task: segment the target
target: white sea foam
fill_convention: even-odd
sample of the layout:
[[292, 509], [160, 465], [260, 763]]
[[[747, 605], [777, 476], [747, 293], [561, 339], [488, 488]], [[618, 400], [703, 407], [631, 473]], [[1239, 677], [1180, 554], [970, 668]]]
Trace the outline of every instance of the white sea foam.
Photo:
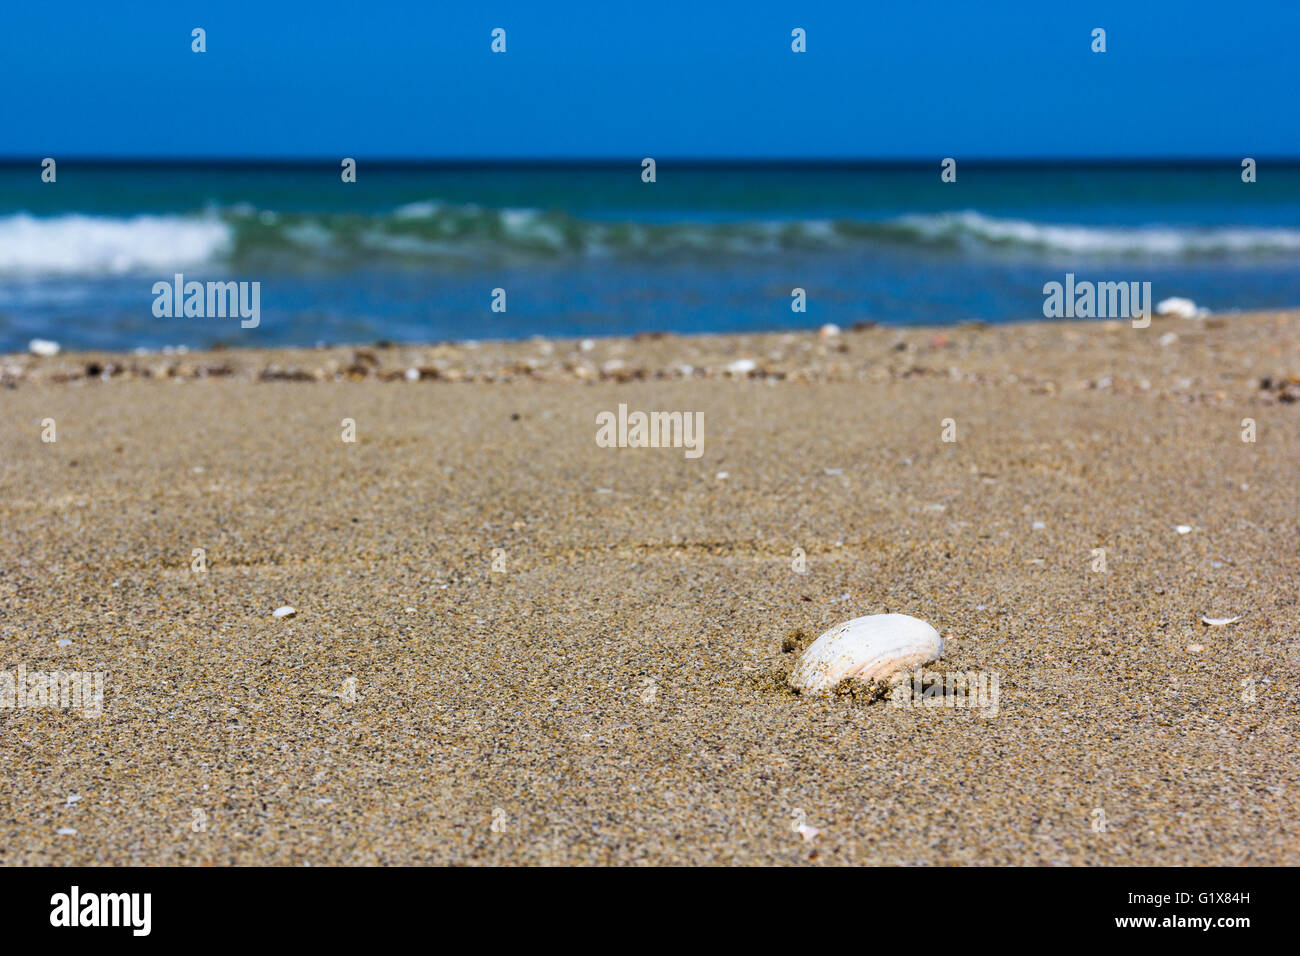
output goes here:
[[898, 224], [916, 232], [921, 239], [947, 239], [980, 244], [1013, 246], [1086, 255], [1131, 255], [1175, 258], [1185, 256], [1260, 252], [1287, 253], [1300, 252], [1300, 230], [1272, 227], [1207, 227], [1143, 226], [1133, 227], [1054, 224], [986, 216], [973, 210], [906, 216], [896, 220]]
[[72, 214], [40, 219], [24, 212], [0, 217], [0, 275], [78, 274], [117, 275], [139, 272], [168, 272], [205, 263], [225, 253], [233, 239], [230, 226], [214, 217], [194, 218], [143, 215], [129, 218], [111, 218]]
[[425, 219], [434, 217], [445, 208], [443, 202], [436, 200], [412, 202], [399, 207], [392, 213], [396, 219]]
[[844, 250], [864, 241], [917, 246], [956, 246], [976, 255], [985, 250], [1016, 249], [1031, 255], [1162, 259], [1300, 256], [1300, 230], [1279, 227], [1105, 226], [1040, 222], [961, 211], [909, 215], [883, 221], [809, 219], [646, 223], [589, 220], [528, 208], [491, 208], [426, 200], [367, 217], [358, 233], [354, 216], [279, 214], [244, 204], [209, 208], [202, 215], [142, 215], [120, 219], [75, 213], [39, 218], [26, 213], [0, 216], [0, 277], [163, 275], [194, 268], [231, 256], [250, 257], [279, 254], [288, 259], [346, 261], [352, 255], [455, 261], [485, 257], [690, 255], [769, 256], [788, 250]]

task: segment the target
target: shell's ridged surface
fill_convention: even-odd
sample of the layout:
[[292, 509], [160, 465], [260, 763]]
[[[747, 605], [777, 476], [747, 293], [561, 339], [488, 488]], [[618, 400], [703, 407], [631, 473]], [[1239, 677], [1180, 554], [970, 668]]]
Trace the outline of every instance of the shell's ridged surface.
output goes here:
[[856, 618], [840, 624], [825, 632], [804, 651], [790, 675], [790, 685], [803, 694], [814, 695], [831, 689], [846, 679], [884, 682], [897, 673], [937, 660], [943, 652], [943, 641], [935, 628], [920, 619], [900, 614], [882, 614]]

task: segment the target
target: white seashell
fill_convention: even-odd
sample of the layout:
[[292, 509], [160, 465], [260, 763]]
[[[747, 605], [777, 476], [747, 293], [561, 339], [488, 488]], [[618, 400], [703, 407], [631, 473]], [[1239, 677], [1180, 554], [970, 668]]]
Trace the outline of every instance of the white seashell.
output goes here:
[[746, 358], [736, 360], [728, 364], [725, 368], [726, 372], [733, 375], [746, 375], [755, 370], [757, 366], [755, 361], [751, 359]]
[[1241, 620], [1241, 616], [1236, 616], [1228, 618], [1210, 618], [1202, 615], [1201, 622], [1209, 626], [1223, 626], [1234, 623]]
[[818, 829], [810, 826], [806, 824], [802, 824], [794, 829], [803, 837], [806, 842], [812, 842], [822, 832]]
[[290, 606], [282, 606], [273, 611], [273, 617], [278, 618], [286, 618], [294, 616], [297, 612], [296, 609]]
[[56, 833], [59, 835], [63, 835], [68, 836], [77, 835], [78, 831], [76, 829], [68, 827], [57, 828]]
[[58, 343], [53, 341], [36, 338], [29, 341], [29, 351], [37, 356], [48, 357], [56, 355], [60, 351], [60, 347]]
[[943, 652], [943, 642], [936, 629], [922, 620], [903, 614], [881, 614], [856, 618], [840, 624], [824, 633], [805, 650], [790, 675], [790, 684], [801, 693], [815, 695], [832, 688], [848, 678], [864, 682], [883, 681], [900, 672], [937, 660]]
[[820, 337], [825, 338], [835, 337], [841, 334], [841, 328], [837, 325], [833, 323], [826, 323], [819, 328], [818, 333]]
[[1156, 315], [1161, 316], [1170, 316], [1187, 319], [1195, 318], [1197, 314], [1197, 307], [1192, 300], [1181, 297], [1171, 297], [1161, 300], [1156, 306]]
[[1193, 530], [1191, 526], [1185, 525], [1176, 525], [1174, 529], [1178, 534], [1183, 535], [1190, 533]]

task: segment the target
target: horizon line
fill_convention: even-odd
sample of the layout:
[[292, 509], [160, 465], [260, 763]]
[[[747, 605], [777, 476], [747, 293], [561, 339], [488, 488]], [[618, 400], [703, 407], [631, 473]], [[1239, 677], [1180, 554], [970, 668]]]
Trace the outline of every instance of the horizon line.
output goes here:
[[[61, 164], [110, 166], [308, 167], [341, 163], [343, 158], [353, 158], [360, 165], [395, 168], [462, 168], [473, 167], [500, 168], [540, 167], [597, 168], [639, 167], [644, 158], [653, 158], [657, 166], [695, 167], [848, 168], [910, 168], [940, 164], [945, 157], [896, 158], [704, 157], [667, 156], [626, 158], [594, 157], [497, 157], [435, 158], [340, 156], [292, 157], [259, 157], [181, 156], [171, 157], [70, 155], [61, 158], [44, 156], [0, 156], [0, 167], [17, 167], [33, 164], [38, 166], [48, 157]], [[1239, 168], [1244, 158], [1275, 165], [1300, 165], [1300, 156], [1271, 156], [1263, 154], [1252, 156], [1146, 157], [954, 157], [960, 166], [995, 167], [1091, 166], [1096, 167], [1203, 167], [1229, 164]]]

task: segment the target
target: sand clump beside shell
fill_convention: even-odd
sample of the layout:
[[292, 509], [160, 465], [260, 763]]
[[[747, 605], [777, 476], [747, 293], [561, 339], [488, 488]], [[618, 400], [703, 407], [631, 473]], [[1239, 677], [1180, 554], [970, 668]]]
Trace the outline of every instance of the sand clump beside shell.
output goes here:
[[804, 650], [789, 677], [789, 684], [801, 694], [816, 695], [829, 691], [846, 681], [884, 686], [898, 674], [937, 660], [943, 652], [943, 642], [937, 630], [923, 620], [902, 614], [879, 614], [856, 618], [837, 625], [824, 633]]

